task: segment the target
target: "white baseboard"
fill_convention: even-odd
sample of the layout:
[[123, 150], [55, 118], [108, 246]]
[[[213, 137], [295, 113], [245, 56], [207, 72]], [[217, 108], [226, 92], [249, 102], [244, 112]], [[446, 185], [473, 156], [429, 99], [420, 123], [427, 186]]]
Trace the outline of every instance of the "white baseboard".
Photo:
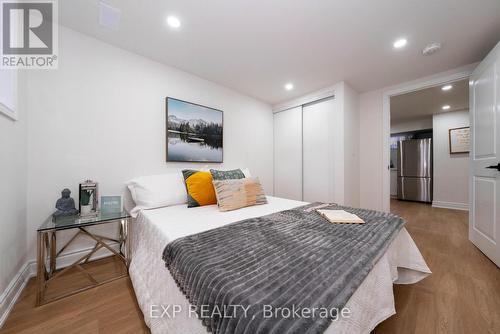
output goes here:
[[20, 295], [27, 283], [32, 274], [30, 271], [30, 263], [28, 260], [21, 268], [11, 281], [7, 287], [0, 296], [0, 329], [2, 327]]
[[441, 201], [433, 201], [432, 204], [432, 206], [438, 208], [442, 208], [451, 209], [468, 211], [469, 209], [469, 205], [466, 203], [445, 202]]
[[[0, 296], [0, 328], [2, 328], [6, 320], [30, 278], [36, 276], [36, 260], [32, 259], [25, 263], [11, 281], [5, 290]], [[68, 266], [76, 261], [91, 250], [94, 247], [90, 247], [78, 250], [61, 255], [57, 261], [57, 269], [58, 269]], [[92, 261], [112, 255], [110, 251], [104, 248], [100, 248], [91, 258]], [[117, 251], [118, 247], [118, 243], [110, 243], [109, 246]]]

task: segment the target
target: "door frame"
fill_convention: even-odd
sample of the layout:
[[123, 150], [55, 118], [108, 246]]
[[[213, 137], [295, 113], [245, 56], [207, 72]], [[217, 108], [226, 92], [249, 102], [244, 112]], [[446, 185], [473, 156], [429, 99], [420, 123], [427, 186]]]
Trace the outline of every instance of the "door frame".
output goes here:
[[399, 95], [437, 86], [455, 82], [461, 80], [468, 79], [477, 65], [477, 63], [446, 72], [441, 73], [428, 77], [409, 82], [393, 87], [387, 89], [383, 91], [382, 140], [383, 155], [382, 164], [382, 205], [383, 211], [390, 212], [390, 171], [389, 167], [390, 163], [390, 98]]

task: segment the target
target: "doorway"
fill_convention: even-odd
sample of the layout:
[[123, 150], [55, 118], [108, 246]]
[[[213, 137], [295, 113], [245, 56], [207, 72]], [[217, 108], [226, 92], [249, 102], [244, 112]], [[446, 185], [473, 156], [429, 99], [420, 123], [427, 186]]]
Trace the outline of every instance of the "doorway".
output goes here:
[[[389, 96], [390, 124], [389, 157], [389, 186], [391, 202], [398, 201], [409, 201], [429, 206], [452, 209], [468, 210], [468, 202], [469, 148], [457, 147], [456, 139], [458, 134], [463, 141], [469, 131], [469, 98], [468, 79], [449, 81], [420, 89]], [[461, 141], [462, 146], [466, 145]]]

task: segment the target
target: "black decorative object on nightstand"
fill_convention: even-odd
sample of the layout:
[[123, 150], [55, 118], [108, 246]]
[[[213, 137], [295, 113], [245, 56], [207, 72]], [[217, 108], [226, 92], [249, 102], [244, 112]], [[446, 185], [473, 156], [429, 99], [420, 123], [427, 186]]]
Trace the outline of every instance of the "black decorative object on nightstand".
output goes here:
[[74, 199], [70, 197], [71, 193], [70, 189], [65, 188], [67, 189], [62, 190], [61, 195], [62, 195], [60, 199], [58, 199], [55, 206], [57, 210], [52, 216], [56, 217], [70, 216], [78, 214], [78, 210], [76, 208]]

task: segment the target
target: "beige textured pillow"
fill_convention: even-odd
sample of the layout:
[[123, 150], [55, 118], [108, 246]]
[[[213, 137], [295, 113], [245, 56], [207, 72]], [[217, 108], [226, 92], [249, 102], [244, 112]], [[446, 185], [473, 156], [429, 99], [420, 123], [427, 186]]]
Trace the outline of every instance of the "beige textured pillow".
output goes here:
[[266, 204], [267, 200], [258, 178], [254, 177], [249, 178], [226, 180], [214, 180], [213, 182], [220, 212], [221, 211], [229, 211], [245, 207], [256, 205]]

